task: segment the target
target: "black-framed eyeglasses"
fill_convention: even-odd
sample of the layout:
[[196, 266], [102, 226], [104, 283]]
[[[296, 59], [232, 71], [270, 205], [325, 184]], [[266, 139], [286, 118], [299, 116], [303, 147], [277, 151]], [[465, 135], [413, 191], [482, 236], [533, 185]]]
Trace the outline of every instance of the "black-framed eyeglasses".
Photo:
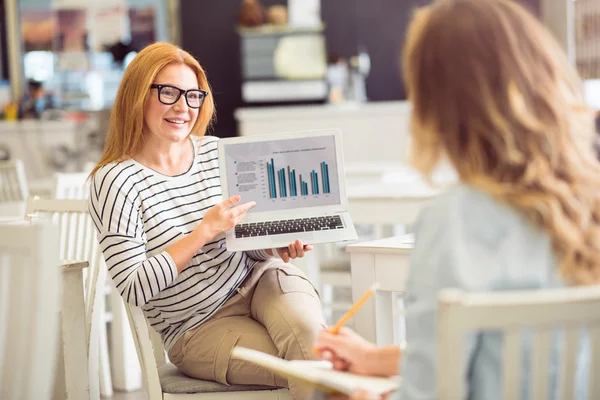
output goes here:
[[209, 91], [198, 89], [183, 90], [171, 85], [152, 84], [150, 88], [157, 89], [158, 93], [158, 98], [161, 103], [168, 105], [175, 104], [179, 99], [184, 94], [187, 105], [191, 108], [197, 109], [201, 107]]

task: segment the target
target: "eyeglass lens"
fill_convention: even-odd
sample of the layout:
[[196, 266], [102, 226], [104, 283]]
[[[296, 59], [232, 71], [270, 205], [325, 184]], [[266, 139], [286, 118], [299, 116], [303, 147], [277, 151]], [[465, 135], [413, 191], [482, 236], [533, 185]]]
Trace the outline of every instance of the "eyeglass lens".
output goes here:
[[[173, 104], [179, 99], [180, 95], [180, 91], [175, 88], [166, 86], [167, 87], [162, 87], [159, 93], [160, 101], [166, 104]], [[202, 92], [194, 90], [190, 90], [185, 93], [188, 106], [196, 108], [200, 107], [204, 99], [204, 96]]]

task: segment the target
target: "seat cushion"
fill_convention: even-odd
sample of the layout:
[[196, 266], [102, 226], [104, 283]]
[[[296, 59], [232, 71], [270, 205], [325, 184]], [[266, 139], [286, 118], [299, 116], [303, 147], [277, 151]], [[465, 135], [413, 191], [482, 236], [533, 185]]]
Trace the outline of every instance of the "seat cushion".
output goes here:
[[185, 375], [180, 371], [171, 363], [167, 363], [159, 368], [159, 373], [160, 381], [163, 392], [173, 394], [194, 393], [227, 392], [247, 391], [266, 390], [274, 390], [279, 389], [274, 387], [258, 385], [234, 385], [228, 386], [212, 381], [208, 381], [191, 378]]

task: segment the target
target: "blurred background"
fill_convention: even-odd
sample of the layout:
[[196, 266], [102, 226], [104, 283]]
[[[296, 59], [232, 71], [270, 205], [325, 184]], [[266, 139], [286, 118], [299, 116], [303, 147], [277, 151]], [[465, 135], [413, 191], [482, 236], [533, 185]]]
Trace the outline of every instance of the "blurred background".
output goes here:
[[[433, 0], [0, 0], [0, 164], [16, 172], [17, 191], [10, 207], [0, 201], [0, 219], [22, 218], [28, 197], [85, 199], [90, 190], [82, 190], [89, 172], [103, 150], [110, 111], [126, 66], [141, 48], [159, 40], [177, 44], [197, 58], [206, 71], [216, 104], [218, 118], [210, 133], [222, 137], [338, 127], [342, 132], [350, 212], [362, 241], [407, 233], [422, 203], [436, 194], [405, 165], [409, 141], [410, 108], [401, 78], [400, 60], [406, 28], [414, 9]], [[556, 37], [583, 78], [586, 98], [591, 106], [600, 110], [600, 0], [514, 0], [529, 8]], [[101, 307], [102, 330], [100, 342], [101, 394], [109, 398], [116, 391], [139, 391], [143, 382], [122, 302], [109, 281]], [[322, 294], [328, 320], [334, 321], [351, 306], [350, 256], [342, 245], [318, 247], [303, 267]], [[394, 328], [394, 337], [402, 341], [402, 320]], [[78, 194], [64, 192], [65, 182], [79, 190]], [[0, 177], [0, 194], [10, 180]]]
[[[331, 116], [377, 119], [401, 112], [401, 103], [405, 98], [399, 62], [406, 25], [414, 8], [426, 4], [429, 0], [130, 0], [0, 0], [0, 118], [5, 121], [29, 120], [68, 121], [68, 125], [52, 124], [1, 124], [0, 159], [23, 158], [21, 153], [38, 154], [39, 159], [28, 162], [28, 177], [37, 182], [53, 171], [77, 171], [96, 160], [102, 149], [105, 126], [124, 68], [137, 51], [155, 41], [168, 41], [179, 45], [194, 55], [206, 69], [217, 105], [218, 117], [212, 133], [220, 137], [319, 127], [347, 127], [337, 121], [308, 122]], [[599, 76], [600, 10], [595, 0], [516, 0], [525, 5], [549, 27], [569, 52], [584, 79], [589, 80], [589, 99], [595, 105], [599, 105], [593, 80]], [[406, 142], [399, 134], [392, 154], [382, 154], [379, 161], [397, 161], [397, 153], [403, 154]], [[12, 143], [7, 132], [17, 130], [29, 134], [33, 141], [23, 139], [28, 147], [21, 149], [24, 143]], [[369, 122], [347, 124], [376, 131], [390, 126]], [[65, 125], [78, 131], [70, 136]], [[369, 157], [359, 157], [358, 161], [370, 161]], [[356, 156], [348, 149], [350, 160]]]

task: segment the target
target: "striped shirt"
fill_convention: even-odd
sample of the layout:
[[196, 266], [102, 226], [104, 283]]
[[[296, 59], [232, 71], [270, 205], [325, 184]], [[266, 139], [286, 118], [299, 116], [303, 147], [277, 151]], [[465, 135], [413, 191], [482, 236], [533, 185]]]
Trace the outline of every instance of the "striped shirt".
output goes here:
[[91, 182], [89, 208], [98, 233], [98, 238], [108, 270], [118, 290], [126, 302], [142, 308], [151, 326], [160, 333], [167, 351], [188, 330], [200, 325], [216, 312], [235, 291], [256, 263], [270, 257], [264, 250], [244, 252], [230, 252], [226, 250], [224, 234], [217, 236], [196, 253], [184, 270], [179, 275], [175, 263], [165, 249], [188, 234], [200, 224], [206, 211], [222, 201], [220, 185], [217, 144], [219, 138], [207, 137], [191, 139], [195, 157], [189, 171], [176, 176], [163, 175], [131, 159], [122, 162], [108, 164], [97, 171]]

